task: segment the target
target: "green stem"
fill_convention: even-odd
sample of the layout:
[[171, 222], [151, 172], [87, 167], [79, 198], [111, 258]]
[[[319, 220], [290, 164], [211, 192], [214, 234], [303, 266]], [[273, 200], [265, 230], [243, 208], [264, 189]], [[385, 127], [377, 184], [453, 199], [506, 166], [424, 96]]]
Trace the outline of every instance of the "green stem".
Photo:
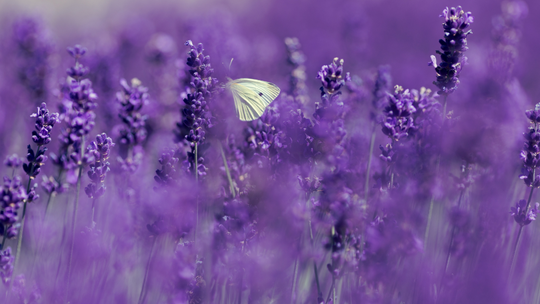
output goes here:
[[[312, 225], [311, 218], [311, 210], [309, 202], [309, 198], [310, 194], [306, 193], [306, 205], [307, 203], [309, 207], [308, 209], [310, 213], [308, 220], [309, 229], [311, 246], [313, 250], [314, 248], [314, 241]], [[322, 294], [320, 286], [316, 261], [314, 259], [313, 264], [314, 274], [315, 276], [318, 294], [318, 297], [322, 297]]]
[[71, 233], [71, 239], [68, 263], [67, 275], [68, 277], [68, 286], [67, 290], [69, 293], [69, 286], [71, 279], [71, 268], [72, 264], [73, 252], [75, 240], [75, 230], [78, 211], [79, 200], [80, 194], [80, 190], [82, 178], [83, 165], [82, 163], [84, 156], [85, 137], [82, 135], [80, 148], [81, 150], [81, 154], [80, 156], [81, 162], [79, 165], [79, 169], [77, 183], [75, 204], [72, 218]]
[[[456, 226], [454, 224], [453, 228], [452, 226], [451, 237], [447, 254], [444, 271], [443, 270], [443, 275], [441, 279], [440, 290], [442, 290], [442, 285], [444, 277], [448, 268], [451, 254], [451, 249], [453, 244], [455, 233]], [[462, 198], [464, 193], [465, 189], [462, 189], [458, 200], [458, 208], [460, 207]]]
[[195, 233], [195, 241], [197, 238], [199, 226], [199, 209], [198, 190], [198, 144], [199, 143], [195, 142], [194, 156], [195, 160], [194, 159], [195, 165], [195, 169], [194, 167], [195, 173], [195, 177], [197, 190], [196, 207], [196, 214]]
[[370, 173], [372, 158], [374, 147], [376, 136], [375, 128], [375, 124], [376, 123], [372, 122], [372, 131], [368, 159], [365, 182], [365, 188], [364, 200], [367, 205], [367, 200], [369, 192], [369, 187]]
[[[424, 249], [427, 249], [428, 240], [433, 213], [434, 204], [435, 198], [433, 194], [431, 197], [429, 211], [426, 228], [424, 236]], [[447, 95], [444, 95], [443, 106], [443, 127], [446, 120], [447, 102]], [[437, 157], [436, 163], [435, 178], [437, 178], [439, 174], [440, 166], [440, 153]], [[423, 251], [426, 252], [426, 250]]]
[[226, 172], [227, 177], [229, 184], [230, 190], [233, 197], [233, 198], [236, 197], [235, 189], [230, 172], [226, 158], [221, 142], [218, 142], [219, 144], [220, 149], [224, 165]]
[[295, 261], [294, 267], [293, 270], [293, 277], [291, 293], [291, 304], [294, 304], [296, 301], [296, 283], [298, 272], [298, 257]]
[[91, 225], [93, 225], [95, 218], [95, 212], [96, 198], [93, 198], [92, 203], [92, 210]]
[[154, 251], [156, 240], [157, 237], [154, 237], [154, 239], [152, 243], [151, 251], [149, 256], [147, 262], [145, 269], [145, 273], [143, 278], [143, 282], [142, 284], [138, 302], [138, 304], [140, 304], [144, 303], [146, 296], [146, 286], [148, 278], [148, 273], [150, 268], [152, 256]]
[[[16, 255], [15, 260], [14, 266], [13, 273], [15, 273], [15, 269], [17, 269], [18, 263], [19, 261], [21, 248], [25, 224], [25, 217], [28, 199], [24, 201], [22, 217], [21, 221], [21, 225], [18, 238]], [[26, 190], [27, 195], [30, 191], [30, 187], [32, 179], [34, 178], [30, 177], [29, 178]], [[34, 163], [32, 161], [30, 164], [30, 173], [31, 171]], [[39, 149], [40, 145], [39, 147], [38, 145], [38, 151]]]

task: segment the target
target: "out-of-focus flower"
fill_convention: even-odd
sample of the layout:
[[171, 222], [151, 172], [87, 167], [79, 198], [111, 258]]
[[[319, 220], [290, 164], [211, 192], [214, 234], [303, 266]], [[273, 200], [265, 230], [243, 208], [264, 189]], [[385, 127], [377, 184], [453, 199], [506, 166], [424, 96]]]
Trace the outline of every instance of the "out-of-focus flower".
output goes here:
[[29, 93], [34, 104], [41, 102], [47, 98], [47, 78], [50, 73], [49, 58], [52, 52], [52, 45], [50, 36], [43, 22], [39, 18], [23, 17], [16, 20], [13, 25], [13, 37], [17, 50], [16, 60], [18, 68], [18, 75], [21, 82], [25, 87]]
[[167, 63], [171, 58], [173, 58], [176, 52], [176, 45], [172, 37], [166, 34], [162, 33], [157, 33], [152, 36], [150, 40], [145, 47], [145, 54], [147, 59], [151, 62], [159, 65]]
[[534, 207], [527, 210], [527, 204], [526, 200], [521, 200], [516, 203], [515, 207], [511, 207], [511, 211], [510, 213], [514, 218], [516, 222], [521, 226], [524, 226], [529, 224], [536, 219], [536, 215], [538, 214], [538, 209], [540, 205], [539, 203], [535, 203]]
[[172, 150], [167, 152], [162, 153], [161, 158], [160, 156], [159, 162], [161, 165], [161, 169], [156, 170], [156, 175], [154, 178], [156, 182], [162, 186], [172, 185], [173, 183], [177, 181], [177, 170], [176, 166], [179, 160], [175, 150]]
[[16, 169], [16, 168], [20, 167], [23, 162], [21, 158], [16, 154], [12, 154], [12, 155], [7, 156], [5, 160], [4, 161], [4, 165], [5, 165], [10, 168]]
[[64, 192], [69, 188], [69, 184], [61, 184], [52, 176], [47, 177], [45, 174], [43, 177], [42, 175], [42, 181], [41, 185], [45, 192], [50, 195]]
[[142, 161], [143, 151], [142, 145], [146, 139], [147, 134], [146, 125], [147, 115], [144, 115], [140, 112], [143, 107], [148, 104], [148, 89], [142, 85], [140, 81], [134, 78], [131, 82], [131, 87], [123, 78], [120, 82], [123, 91], [117, 93], [116, 98], [117, 102], [119, 102], [121, 106], [119, 114], [123, 124], [119, 126], [120, 137], [119, 142], [121, 146], [120, 156], [118, 158], [122, 170], [134, 173]]
[[13, 265], [14, 257], [11, 252], [11, 247], [8, 247], [4, 250], [0, 251], [0, 278], [1, 278], [4, 285], [8, 286], [10, 282], [12, 274], [13, 274]]

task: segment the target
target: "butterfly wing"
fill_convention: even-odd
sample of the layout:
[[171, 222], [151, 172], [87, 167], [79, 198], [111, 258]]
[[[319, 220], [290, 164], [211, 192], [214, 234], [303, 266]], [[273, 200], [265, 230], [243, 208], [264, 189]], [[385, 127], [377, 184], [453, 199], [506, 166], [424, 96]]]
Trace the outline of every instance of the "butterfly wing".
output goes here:
[[246, 78], [242, 78], [229, 81], [228, 85], [232, 93], [235, 104], [236, 112], [238, 118], [243, 121], [252, 121], [262, 116], [267, 106], [279, 95], [280, 91], [279, 87], [269, 82]]

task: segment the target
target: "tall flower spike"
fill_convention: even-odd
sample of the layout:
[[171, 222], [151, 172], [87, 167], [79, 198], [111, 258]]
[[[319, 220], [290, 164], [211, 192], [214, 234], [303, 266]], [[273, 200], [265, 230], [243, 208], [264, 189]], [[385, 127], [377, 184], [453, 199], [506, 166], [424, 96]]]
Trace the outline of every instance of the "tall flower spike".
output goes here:
[[[58, 121], [59, 113], [49, 113], [46, 104], [43, 102], [36, 112], [30, 116], [36, 118], [35, 129], [32, 133], [32, 141], [38, 146], [35, 152], [30, 145], [27, 146], [27, 159], [28, 163], [23, 164], [23, 169], [30, 179], [34, 179], [40, 172], [43, 165], [47, 159], [46, 153], [47, 149], [45, 146], [51, 142], [51, 133], [54, 126]], [[29, 202], [37, 198], [34, 191], [29, 197]]]
[[121, 156], [117, 157], [123, 171], [127, 171], [134, 172], [140, 164], [143, 154], [142, 144], [145, 140], [147, 135], [146, 126], [147, 115], [142, 115], [140, 112], [143, 106], [148, 104], [148, 89], [142, 85], [140, 81], [134, 78], [131, 82], [131, 87], [124, 78], [120, 81], [123, 90], [117, 93], [116, 98], [117, 102], [119, 102], [121, 107], [118, 115], [121, 119], [123, 124], [119, 128], [120, 137], [119, 141], [121, 145]]
[[463, 11], [460, 5], [456, 8], [446, 8], [440, 16], [446, 19], [443, 24], [444, 32], [444, 39], [439, 40], [442, 52], [436, 51], [441, 57], [441, 61], [438, 65], [435, 55], [431, 55], [431, 63], [435, 68], [437, 79], [433, 82], [439, 89], [438, 94], [443, 95], [447, 95], [455, 91], [459, 83], [459, 74], [464, 64], [466, 64], [467, 59], [464, 55], [464, 51], [468, 50], [467, 43], [467, 36], [473, 32], [471, 30], [467, 30], [473, 21], [472, 13]]
[[204, 175], [206, 170], [202, 163], [204, 159], [201, 156], [201, 145], [205, 139], [206, 129], [212, 127], [211, 120], [211, 115], [207, 103], [210, 100], [217, 89], [218, 79], [211, 77], [214, 71], [211, 67], [210, 62], [210, 57], [203, 54], [204, 49], [201, 43], [196, 46], [189, 40], [184, 44], [190, 48], [186, 64], [191, 78], [187, 90], [187, 94], [183, 101], [186, 104], [182, 111], [182, 123], [177, 123], [176, 138], [177, 142], [187, 141], [191, 147], [191, 152], [188, 153], [189, 172], [195, 173], [195, 176]]
[[92, 90], [92, 82], [87, 79], [80, 79], [89, 70], [79, 62], [80, 58], [86, 53], [86, 49], [78, 45], [74, 47], [67, 49], [68, 53], [75, 59], [75, 65], [71, 68], [67, 70], [67, 82], [64, 88], [65, 90], [64, 98], [61, 105], [61, 120], [65, 123], [59, 138], [62, 144], [59, 155], [52, 154], [51, 157], [56, 165], [60, 166], [65, 170], [73, 170], [81, 161], [80, 156], [82, 147], [82, 138], [91, 132], [95, 124], [95, 114], [93, 110], [97, 105], [95, 101], [98, 95]]
[[87, 148], [85, 157], [87, 162], [90, 162], [89, 167], [88, 175], [92, 182], [85, 187], [85, 192], [89, 198], [97, 198], [103, 195], [105, 188], [104, 182], [107, 174], [110, 171], [108, 159], [110, 154], [110, 151], [114, 144], [111, 138], [107, 136], [105, 132], [96, 136], [96, 141], [92, 142]]

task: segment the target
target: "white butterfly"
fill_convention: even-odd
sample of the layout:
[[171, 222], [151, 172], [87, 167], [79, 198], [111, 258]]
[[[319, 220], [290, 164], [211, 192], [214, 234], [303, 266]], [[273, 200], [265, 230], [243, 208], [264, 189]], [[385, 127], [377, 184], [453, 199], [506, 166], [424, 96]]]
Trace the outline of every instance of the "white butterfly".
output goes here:
[[226, 86], [231, 92], [234, 100], [237, 117], [243, 121], [252, 121], [262, 116], [267, 106], [276, 99], [280, 92], [280, 88], [274, 84], [269, 82], [247, 78], [231, 79], [229, 77]]

